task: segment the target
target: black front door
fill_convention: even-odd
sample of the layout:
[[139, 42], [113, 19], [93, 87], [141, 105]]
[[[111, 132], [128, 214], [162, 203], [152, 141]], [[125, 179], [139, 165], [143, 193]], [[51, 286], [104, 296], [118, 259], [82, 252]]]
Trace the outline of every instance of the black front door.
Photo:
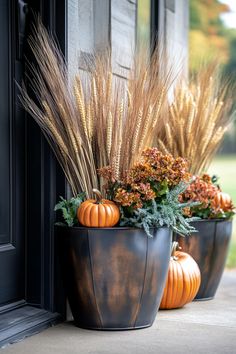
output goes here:
[[23, 77], [27, 86], [31, 80], [26, 77], [27, 70], [25, 63], [25, 55], [29, 62], [33, 63], [26, 39], [30, 33], [36, 14], [40, 14], [44, 23], [56, 34], [63, 51], [66, 41], [65, 23], [66, 19], [66, 0], [0, 0], [0, 347], [36, 332], [60, 320], [65, 313], [65, 299], [62, 288], [57, 248], [57, 241], [54, 237], [54, 215], [53, 208], [60, 195], [65, 195], [65, 180], [63, 175], [38, 127], [31, 117], [27, 116], [19, 101], [19, 90], [16, 82], [21, 85]]
[[16, 302], [25, 298], [25, 254], [24, 205], [24, 119], [23, 112], [19, 107], [17, 100], [17, 96], [15, 80], [20, 81], [22, 68], [19, 42], [16, 33], [15, 19], [13, 2], [6, 0], [0, 0], [0, 46], [1, 50], [0, 59], [0, 306], [5, 305], [12, 302]]

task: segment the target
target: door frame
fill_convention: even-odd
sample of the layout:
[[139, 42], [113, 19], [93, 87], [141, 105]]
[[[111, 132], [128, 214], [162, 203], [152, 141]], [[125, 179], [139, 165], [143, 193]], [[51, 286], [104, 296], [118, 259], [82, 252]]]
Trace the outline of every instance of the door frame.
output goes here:
[[[24, 172], [25, 168], [24, 161], [24, 141], [25, 135], [24, 112], [17, 103], [17, 88], [14, 82], [19, 80], [21, 76], [23, 68], [22, 62], [17, 59], [15, 8], [15, 4], [12, 0], [7, 5], [8, 14], [6, 19], [8, 27], [8, 42], [6, 48], [3, 49], [7, 50], [8, 65], [5, 70], [8, 74], [8, 81], [6, 89], [8, 95], [3, 104], [7, 106], [6, 118], [9, 122], [8, 138], [9, 144], [8, 150], [9, 154], [8, 160], [9, 186], [9, 192], [8, 201], [9, 205], [8, 210], [9, 219], [8, 242], [1, 246], [1, 265], [2, 269], [8, 267], [12, 268], [14, 267], [18, 268], [18, 276], [9, 277], [9, 273], [5, 272], [1, 273], [1, 281], [6, 284], [9, 278], [12, 279], [6, 288], [2, 288], [3, 296], [3, 307], [1, 306], [0, 311], [4, 307], [9, 306], [7, 302], [16, 297], [20, 302], [24, 297], [24, 256], [24, 208], [21, 207], [25, 200], [24, 189]], [[13, 282], [15, 286], [13, 290]]]
[[[66, 301], [61, 280], [57, 248], [57, 241], [54, 236], [54, 226], [55, 218], [54, 207], [60, 195], [65, 195], [66, 191], [66, 183], [64, 175], [40, 129], [29, 115], [26, 119], [26, 171], [26, 239], [26, 299], [27, 303], [44, 309], [53, 312], [59, 312], [65, 319], [66, 309]], [[66, 56], [67, 27], [66, 23], [67, 7], [67, 0], [28, 0], [28, 34], [30, 31], [30, 24], [34, 22], [36, 13], [40, 15], [45, 26], [50, 29], [57, 39], [63, 54]], [[27, 57], [30, 55], [26, 48]]]
[[[0, 308], [0, 347], [17, 340], [24, 338], [64, 319], [66, 315], [66, 299], [63, 289], [60, 271], [57, 248], [57, 240], [54, 236], [54, 223], [55, 219], [54, 206], [60, 195], [66, 195], [66, 184], [64, 175], [39, 128], [32, 118], [23, 112], [18, 99], [19, 90], [16, 85], [9, 82], [12, 97], [11, 108], [14, 119], [14, 109], [21, 110], [22, 114], [14, 120], [11, 128], [13, 136], [10, 149], [12, 150], [12, 197], [12, 232], [22, 231], [25, 236], [25, 259], [21, 260], [25, 263], [25, 295], [23, 299], [14, 303], [10, 303]], [[40, 14], [44, 24], [55, 34], [62, 51], [66, 57], [67, 33], [66, 26], [67, 10], [67, 0], [9, 0], [11, 8], [11, 22], [12, 62], [11, 66], [12, 74], [18, 83], [21, 83], [22, 73], [15, 69], [19, 43], [24, 47], [23, 54], [32, 62], [27, 45], [26, 39], [31, 29], [31, 25], [35, 20], [36, 14]], [[19, 14], [19, 8], [22, 4], [28, 7], [25, 30], [19, 37], [19, 28], [23, 28]], [[21, 61], [21, 69], [28, 71], [25, 65]]]

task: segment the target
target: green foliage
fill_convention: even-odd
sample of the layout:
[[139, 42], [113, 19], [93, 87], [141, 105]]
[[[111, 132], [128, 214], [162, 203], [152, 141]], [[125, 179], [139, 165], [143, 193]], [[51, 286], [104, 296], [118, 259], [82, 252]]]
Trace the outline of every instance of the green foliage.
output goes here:
[[80, 193], [74, 198], [69, 199], [71, 200], [67, 200], [62, 197], [60, 197], [60, 202], [56, 204], [54, 210], [56, 211], [60, 210], [62, 212], [62, 216], [64, 220], [64, 223], [58, 223], [61, 224], [71, 227], [77, 224], [78, 224], [77, 215], [76, 216], [77, 210], [78, 208], [85, 198], [85, 193]]
[[131, 215], [126, 207], [121, 207], [121, 217], [120, 226], [131, 226], [139, 228], [143, 228], [149, 237], [153, 237], [150, 231], [150, 228], [156, 228], [166, 226], [171, 228], [175, 231], [182, 235], [187, 235], [196, 231], [190, 224], [191, 220], [192, 221], [198, 220], [200, 218], [193, 218], [185, 219], [182, 212], [183, 208], [200, 204], [198, 203], [179, 203], [178, 197], [186, 188], [186, 183], [181, 183], [170, 191], [166, 192], [166, 197], [162, 199], [159, 204], [156, 200], [152, 200], [146, 203], [143, 207], [133, 211]]
[[234, 240], [233, 240], [230, 245], [229, 253], [228, 256], [226, 266], [230, 268], [236, 268], [236, 241]]
[[230, 219], [235, 215], [235, 211], [230, 211], [232, 210], [226, 211], [222, 211], [218, 213], [215, 213], [213, 217], [212, 214], [212, 210], [210, 207], [204, 208], [198, 207], [194, 208], [194, 206], [191, 210], [192, 214], [197, 216], [202, 219], [213, 219], [211, 218], [218, 219]]
[[221, 14], [229, 12], [229, 7], [223, 4], [217, 0], [190, 0], [190, 29], [199, 29], [207, 34], [212, 34], [216, 35], [221, 33], [224, 28], [224, 24], [220, 17]]
[[235, 30], [234, 35], [232, 38], [231, 37], [229, 43], [230, 47], [230, 51], [229, 60], [224, 69], [224, 73], [228, 76], [232, 76], [233, 74], [235, 77], [236, 71], [236, 32]]
[[[190, 58], [189, 63], [190, 71], [195, 74], [197, 73], [202, 62], [203, 63], [208, 64], [217, 58], [224, 77], [229, 78], [232, 84], [232, 92], [235, 91], [236, 73], [236, 30], [233, 28], [228, 28], [221, 19], [221, 15], [231, 11], [228, 5], [224, 4], [224, 1], [216, 0], [189, 0], [190, 10], [190, 22], [189, 45], [190, 50], [189, 57]], [[236, 119], [235, 122], [235, 126], [226, 133], [221, 150], [225, 153], [229, 153], [236, 152], [236, 141], [235, 137], [236, 133]], [[233, 109], [232, 111], [236, 109], [236, 102], [233, 98]]]
[[199, 3], [193, 0], [190, 0], [190, 28], [193, 29], [198, 29], [202, 27], [201, 20], [202, 20], [201, 13], [201, 8], [199, 7]]
[[[220, 179], [222, 190], [227, 193], [231, 195], [234, 204], [236, 204], [236, 192], [235, 173], [236, 159], [236, 155], [222, 155], [216, 157], [213, 161], [210, 167], [210, 174], [217, 173], [215, 174], [220, 175]], [[233, 229], [232, 240], [230, 245], [229, 252], [227, 260], [227, 267], [236, 268], [236, 217], [233, 220]]]
[[219, 181], [219, 177], [217, 175], [213, 175], [211, 178], [212, 183], [216, 185], [217, 186], [218, 186], [217, 182]]
[[202, 62], [209, 63], [214, 61], [216, 57], [223, 67], [227, 62], [229, 58], [230, 32], [221, 19], [221, 15], [230, 11], [229, 7], [218, 0], [190, 0], [190, 33], [189, 37], [190, 49], [190, 68], [191, 72], [196, 73], [198, 72], [199, 66]]

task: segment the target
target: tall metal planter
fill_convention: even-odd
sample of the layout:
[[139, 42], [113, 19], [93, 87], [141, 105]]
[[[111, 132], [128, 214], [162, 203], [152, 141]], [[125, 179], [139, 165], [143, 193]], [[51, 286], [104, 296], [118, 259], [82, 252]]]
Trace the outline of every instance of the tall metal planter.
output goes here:
[[114, 330], [133, 329], [151, 326], [157, 313], [160, 303], [166, 279], [169, 264], [172, 236], [170, 229], [162, 228], [153, 230], [153, 238], [148, 237], [142, 229], [118, 227], [119, 228], [103, 228], [67, 227], [56, 226], [56, 233], [60, 243], [60, 253], [62, 269], [65, 287], [76, 326], [93, 329]]
[[228, 249], [232, 232], [232, 220], [219, 220], [200, 220], [192, 223], [194, 227], [199, 231], [188, 237], [183, 237], [175, 234], [174, 237], [179, 243], [183, 251], [188, 253], [196, 260], [201, 272], [201, 285], [197, 294], [194, 300], [209, 300], [214, 297], [221, 279], [227, 257]]

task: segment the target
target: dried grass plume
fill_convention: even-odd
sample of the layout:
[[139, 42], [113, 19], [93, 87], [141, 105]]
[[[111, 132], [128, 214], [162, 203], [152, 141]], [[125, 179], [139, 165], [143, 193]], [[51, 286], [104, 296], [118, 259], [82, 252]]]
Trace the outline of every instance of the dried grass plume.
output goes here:
[[165, 123], [161, 131], [157, 135], [156, 144], [162, 152], [173, 154], [174, 157], [180, 156], [185, 158], [189, 161], [190, 171], [194, 174], [200, 174], [206, 170], [216, 152], [219, 148], [225, 133], [229, 126], [232, 120], [232, 86], [229, 80], [224, 79], [220, 76], [218, 67], [215, 63], [201, 68], [196, 76], [191, 78], [189, 82], [182, 80], [176, 87], [174, 92], [173, 99], [169, 105]]
[[34, 97], [30, 96], [28, 88], [23, 86], [21, 92], [21, 101], [26, 110], [30, 113], [42, 130], [63, 170], [74, 195], [81, 191], [86, 192], [87, 197], [91, 197], [93, 188], [101, 189], [103, 182], [102, 177], [98, 176], [97, 169], [110, 165], [113, 175], [117, 178], [122, 177], [135, 161], [145, 147], [152, 146], [155, 132], [154, 127], [162, 125], [160, 121], [162, 120], [161, 110], [167, 99], [167, 93], [173, 81], [173, 73], [171, 68], [163, 72], [165, 60], [164, 52], [156, 50], [151, 59], [148, 54], [136, 54], [127, 80], [122, 79], [113, 73], [109, 52], [99, 56], [94, 55], [86, 61], [87, 70], [82, 75], [79, 69], [73, 80], [68, 80], [68, 70], [64, 59], [55, 41], [42, 24], [39, 19], [29, 39], [29, 44], [35, 59], [35, 65], [29, 65], [28, 78]]

